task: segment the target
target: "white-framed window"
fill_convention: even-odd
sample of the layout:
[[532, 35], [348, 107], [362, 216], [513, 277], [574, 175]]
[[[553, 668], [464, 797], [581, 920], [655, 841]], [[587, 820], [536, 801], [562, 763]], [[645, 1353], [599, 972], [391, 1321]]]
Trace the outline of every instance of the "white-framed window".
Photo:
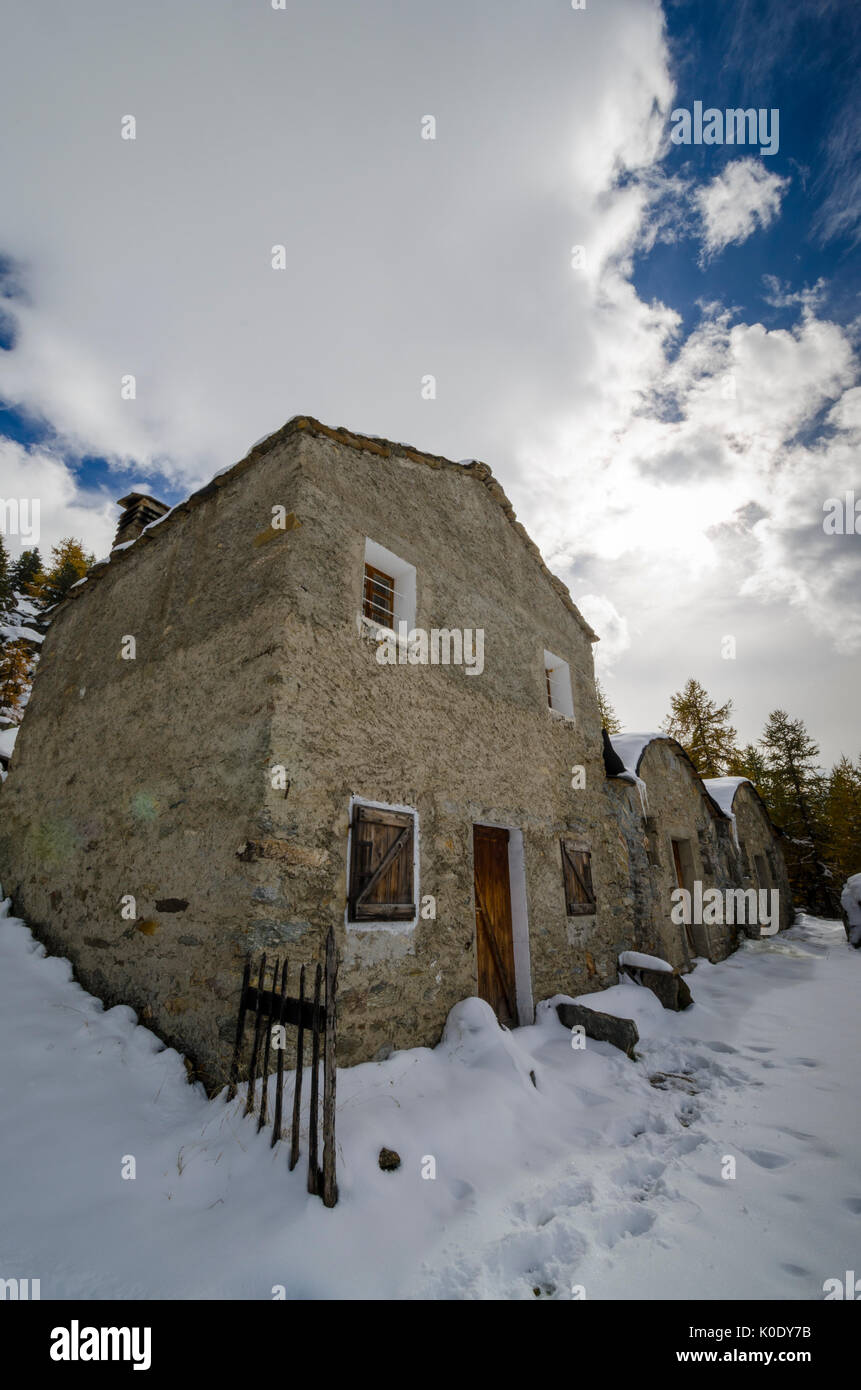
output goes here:
[[570, 719], [575, 719], [570, 670], [568, 663], [545, 649], [543, 653], [546, 691], [548, 707]]
[[362, 617], [368, 623], [380, 628], [397, 633], [399, 623], [405, 622], [411, 630], [415, 626], [416, 606], [416, 568], [373, 540], [366, 539], [365, 543], [362, 600]]

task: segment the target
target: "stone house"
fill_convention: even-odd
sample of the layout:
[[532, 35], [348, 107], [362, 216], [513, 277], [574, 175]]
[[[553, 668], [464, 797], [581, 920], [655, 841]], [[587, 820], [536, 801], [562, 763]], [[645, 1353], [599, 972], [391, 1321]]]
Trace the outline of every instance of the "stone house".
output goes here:
[[453, 1003], [478, 992], [506, 1023], [532, 1021], [535, 1000], [560, 992], [576, 994], [614, 982], [618, 952], [632, 944], [633, 908], [627, 849], [604, 774], [592, 659], [593, 634], [559, 579], [550, 574], [485, 463], [459, 463], [298, 417], [173, 510], [138, 492], [124, 497], [118, 544], [56, 611], [0, 804], [0, 873], [19, 910], [50, 947], [70, 957], [83, 984], [110, 1002], [127, 1001], [171, 1043], [191, 1056], [211, 1089], [226, 1080], [243, 962], [248, 951], [288, 952], [297, 962], [317, 959], [331, 923], [339, 949], [339, 1060], [350, 1064], [395, 1047], [435, 1043]]
[[192, 1060], [211, 1091], [227, 1080], [243, 966], [248, 953], [288, 954], [292, 964], [319, 960], [327, 931], [334, 926], [339, 959], [339, 1061], [355, 1064], [399, 1047], [435, 1044], [453, 1004], [478, 993], [507, 1025], [532, 1021], [535, 1001], [560, 993], [576, 995], [616, 982], [619, 952], [636, 948], [685, 970], [697, 952], [718, 960], [735, 944], [729, 930], [672, 925], [670, 891], [680, 882], [741, 884], [759, 855], [783, 884], [780, 847], [751, 788], [706, 790], [680, 745], [655, 734], [603, 741], [594, 681], [591, 631], [561, 581], [548, 571], [490, 470], [297, 417], [173, 509], [139, 491], [124, 496], [115, 548], [59, 606], [48, 629], [32, 695], [0, 797], [0, 881], [47, 946], [71, 958], [81, 982], [109, 1003], [125, 1002]]
[[733, 840], [740, 859], [740, 873], [737, 865], [732, 868], [732, 881], [740, 886], [768, 891], [777, 890], [779, 894], [780, 930], [787, 928], [794, 919], [792, 892], [781, 842], [784, 834], [771, 820], [766, 806], [753, 784], [745, 777], [704, 778], [704, 786], [709, 795], [733, 821]]
[[[689, 969], [696, 955], [720, 961], [737, 946], [739, 931], [738, 923], [675, 923], [672, 918], [672, 893], [681, 886], [693, 894], [700, 883], [702, 891], [780, 887], [781, 926], [787, 926], [791, 915], [789, 888], [777, 835], [758, 794], [745, 779], [702, 780], [687, 753], [677, 741], [663, 733], [613, 735], [605, 759], [614, 810], [627, 843], [634, 908], [633, 932], [637, 950], [660, 956], [681, 971]], [[771, 866], [766, 880], [751, 877], [750, 854]], [[758, 927], [747, 934], [759, 935]]]

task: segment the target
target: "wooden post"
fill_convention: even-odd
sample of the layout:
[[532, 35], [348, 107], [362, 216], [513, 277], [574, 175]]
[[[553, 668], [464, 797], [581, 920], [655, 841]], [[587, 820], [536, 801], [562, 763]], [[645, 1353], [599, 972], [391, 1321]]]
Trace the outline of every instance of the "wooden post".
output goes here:
[[337, 1201], [335, 1138], [336, 1048], [336, 995], [337, 959], [333, 929], [330, 925], [326, 946], [326, 966], [324, 1063], [323, 1116], [323, 1173], [322, 1194], [324, 1205], [332, 1208]]
[[[278, 1050], [277, 1077], [276, 1088], [275, 1111], [271, 1142], [272, 1148], [281, 1138], [284, 1065], [284, 1057], [285, 1049], [282, 1045]], [[283, 965], [278, 1016], [279, 1024], [283, 1024], [283, 1010], [288, 978], [288, 960], [286, 956]]]
[[261, 958], [259, 970], [257, 991], [258, 995], [255, 1012], [256, 1012], [254, 1038], [249, 1073], [248, 1090], [244, 1114], [247, 1115], [253, 1112], [256, 1084], [256, 1072], [259, 1048], [261, 1021], [260, 996], [263, 990], [266, 957], [264, 952]]
[[321, 964], [317, 963], [315, 975], [314, 1016], [312, 1035], [312, 1066], [309, 1123], [309, 1154], [307, 1191], [317, 1195], [319, 1188], [318, 1149], [318, 1107], [320, 1036], [319, 1016], [322, 974]]
[[243, 1037], [247, 1010], [246, 995], [250, 980], [251, 959], [250, 955], [246, 957], [243, 974], [240, 1002], [237, 1021], [237, 1028], [233, 1056], [230, 1069], [227, 1100], [232, 1100], [236, 1094]]
[[299, 1153], [299, 1141], [301, 1096], [304, 1061], [304, 1019], [303, 1015], [305, 995], [305, 965], [303, 964], [300, 971], [299, 998], [299, 1021], [298, 1025], [294, 1079], [294, 1090], [291, 1147], [289, 1163], [290, 1172], [294, 1169], [298, 1161]]
[[258, 1125], [258, 1134], [266, 1123], [268, 1114], [268, 1083], [269, 1075], [268, 1071], [270, 1054], [273, 1020], [275, 1015], [279, 972], [279, 962], [276, 958], [272, 973], [272, 986], [270, 997], [262, 1073], [262, 1089]]

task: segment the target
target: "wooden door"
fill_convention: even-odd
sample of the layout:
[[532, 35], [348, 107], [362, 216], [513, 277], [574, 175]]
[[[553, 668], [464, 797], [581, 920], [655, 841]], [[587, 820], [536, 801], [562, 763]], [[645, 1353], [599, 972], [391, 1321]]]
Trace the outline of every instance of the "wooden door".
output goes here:
[[513, 935], [508, 856], [509, 831], [504, 829], [474, 825], [474, 875], [478, 980], [478, 994], [493, 1007], [500, 1022], [510, 1027], [517, 1023]]
[[681, 862], [679, 842], [676, 840], [672, 840], [672, 849], [678, 887], [683, 888], [689, 888], [685, 881]]
[[[685, 881], [685, 874], [683, 869], [681, 853], [681, 843], [673, 838], [672, 843], [673, 856], [678, 887], [686, 890], [692, 895], [693, 889], [691, 883]], [[685, 938], [690, 952], [697, 952], [691, 923], [684, 923]]]

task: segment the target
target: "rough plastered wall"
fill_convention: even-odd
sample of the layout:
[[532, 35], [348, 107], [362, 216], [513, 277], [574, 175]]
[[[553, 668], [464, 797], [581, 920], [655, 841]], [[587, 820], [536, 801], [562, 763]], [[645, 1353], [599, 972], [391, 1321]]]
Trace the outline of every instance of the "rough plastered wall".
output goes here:
[[[47, 633], [33, 693], [0, 801], [0, 879], [19, 911], [51, 948], [70, 957], [83, 984], [110, 1003], [128, 1002], [168, 1041], [195, 1057], [211, 1085], [223, 1076], [234, 1022], [242, 956], [255, 939], [258, 912], [253, 871], [236, 857], [244, 839], [265, 834], [264, 794], [273, 702], [284, 664], [285, 559], [292, 532], [266, 533], [270, 495], [288, 505], [294, 485], [290, 444], [277, 449], [237, 479], [223, 479], [116, 558], [59, 610]], [[135, 898], [135, 921], [120, 915], [124, 895]], [[124, 637], [135, 638], [135, 659], [122, 659]]]
[[[728, 870], [721, 865], [728, 837], [717, 829], [718, 818], [711, 808], [698, 777], [686, 759], [668, 740], [654, 740], [645, 748], [638, 771], [647, 788], [653, 853], [658, 862], [653, 872], [655, 885], [654, 906], [656, 931], [664, 945], [659, 953], [674, 966], [685, 966], [688, 956], [683, 926], [671, 922], [672, 892], [678, 886], [671, 840], [687, 841], [690, 847], [694, 879], [702, 883], [703, 889], [727, 886]], [[724, 926], [693, 925], [692, 930], [696, 950], [714, 960], [722, 959], [732, 949], [734, 932]]]
[[625, 842], [628, 868], [628, 893], [631, 904], [632, 934], [631, 949], [661, 957], [665, 949], [668, 930], [674, 932], [666, 906], [662, 869], [652, 864], [649, 854], [651, 844], [638, 787], [622, 777], [611, 777], [606, 784], [613, 812]]
[[[190, 1054], [210, 1087], [227, 1077], [243, 958], [248, 950], [287, 949], [293, 962], [315, 960], [330, 922], [335, 925], [341, 961], [339, 1057], [345, 1062], [364, 1060], [385, 1047], [436, 1042], [449, 1008], [477, 988], [471, 825], [483, 820], [521, 833], [529, 939], [518, 947], [520, 1014], [530, 1018], [533, 1001], [561, 990], [577, 993], [615, 980], [616, 955], [630, 942], [631, 906], [625, 843], [607, 803], [589, 634], [528, 548], [486, 466], [424, 461], [367, 440], [354, 449], [311, 421], [286, 426], [92, 577], [55, 617], [0, 804], [0, 876], [19, 910], [52, 948], [70, 956], [83, 983], [110, 1003], [128, 1001], [170, 1042]], [[436, 915], [408, 928], [348, 929], [344, 923], [350, 798], [354, 796], [419, 811], [419, 894], [436, 898]], [[485, 629], [485, 671], [469, 677], [462, 667], [381, 666], [359, 622], [366, 535], [417, 567], [417, 625]], [[563, 834], [590, 849], [598, 906], [593, 917], [566, 918], [559, 839]], [[547, 711], [543, 649], [570, 662], [576, 720]], [[289, 530], [272, 531], [273, 507], [290, 511]], [[272, 766], [284, 766], [288, 787], [272, 786]], [[135, 660], [122, 659], [123, 639], [135, 637]], [[572, 767], [585, 770], [585, 787], [571, 788]], [[122, 916], [125, 898], [134, 897], [134, 919]]]
[[[740, 886], [757, 888], [776, 889], [780, 895], [780, 930], [790, 926], [794, 918], [792, 893], [780, 840], [758, 795], [749, 784], [741, 783], [734, 796], [732, 809], [736, 819], [736, 829], [741, 852], [743, 875]], [[766, 869], [766, 881], [761, 882], [757, 872], [755, 855], [764, 857]]]
[[[287, 647], [272, 725], [271, 760], [285, 767], [290, 792], [270, 791], [271, 838], [255, 865], [272, 945], [319, 943], [329, 923], [335, 922], [341, 959], [339, 1058], [364, 1061], [387, 1047], [436, 1043], [451, 1005], [477, 990], [472, 835], [475, 821], [501, 825], [522, 831], [531, 967], [518, 976], [518, 994], [527, 1017], [534, 1001], [562, 990], [575, 993], [613, 981], [618, 949], [631, 943], [626, 848], [607, 802], [589, 636], [551, 586], [479, 471], [470, 471], [352, 447], [309, 432], [301, 444], [301, 480], [296, 506], [302, 525], [291, 540], [292, 597], [285, 622]], [[436, 917], [371, 929], [345, 925], [350, 798], [416, 809], [419, 820], [419, 895], [434, 897]], [[485, 629], [484, 671], [468, 676], [462, 666], [379, 665], [376, 642], [360, 629], [366, 537], [415, 566], [417, 578], [416, 626]], [[566, 918], [559, 837], [565, 833], [590, 847], [598, 908], [593, 918]], [[574, 689], [574, 724], [547, 710], [543, 649], [569, 661]], [[587, 786], [573, 790], [571, 768], [584, 766]]]

